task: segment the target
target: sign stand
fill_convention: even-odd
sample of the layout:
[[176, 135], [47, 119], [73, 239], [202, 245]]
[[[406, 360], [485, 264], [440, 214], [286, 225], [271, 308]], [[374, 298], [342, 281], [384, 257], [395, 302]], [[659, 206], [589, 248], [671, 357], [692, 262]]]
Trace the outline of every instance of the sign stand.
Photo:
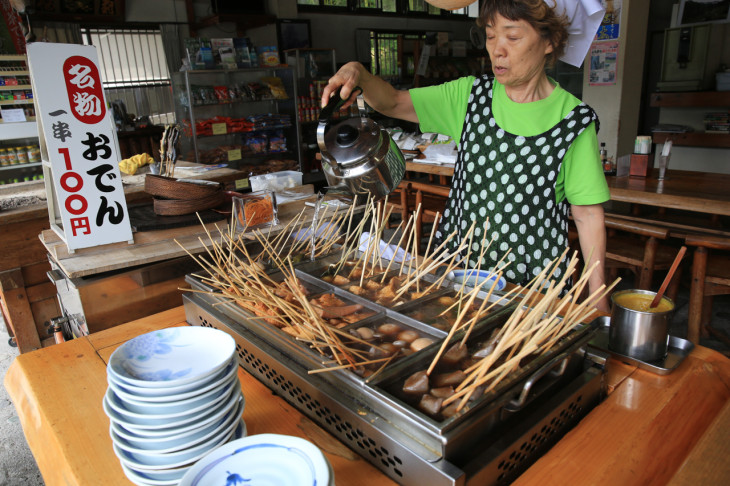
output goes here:
[[65, 243], [70, 254], [79, 249], [126, 241], [129, 245], [134, 243], [118, 162], [119, 146], [112, 116], [107, 107], [98, 66], [96, 47], [66, 44], [34, 43], [28, 46], [28, 64], [36, 104], [38, 129], [50, 227]]

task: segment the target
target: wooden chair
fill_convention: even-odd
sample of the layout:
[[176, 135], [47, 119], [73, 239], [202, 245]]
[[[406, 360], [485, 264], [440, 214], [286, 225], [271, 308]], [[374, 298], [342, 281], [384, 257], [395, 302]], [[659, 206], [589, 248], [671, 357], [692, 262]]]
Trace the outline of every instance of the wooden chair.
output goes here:
[[688, 339], [696, 345], [699, 341], [701, 330], [730, 345], [730, 338], [719, 330], [713, 329], [710, 325], [712, 314], [712, 296], [730, 294], [730, 239], [716, 236], [689, 235], [685, 240], [686, 246], [695, 247], [692, 266], [692, 280], [690, 294], [688, 325]]
[[[659, 243], [669, 238], [669, 229], [660, 227], [605, 215], [605, 224], [607, 231], [606, 258], [605, 264], [608, 282], [612, 281], [616, 278], [618, 269], [623, 268], [629, 269], [636, 276], [634, 286], [638, 289], [652, 290], [653, 277], [656, 270], [667, 270], [673, 262], [677, 252], [675, 248], [665, 245]], [[675, 300], [679, 289], [679, 283], [681, 276], [681, 266], [676, 272], [667, 291], [667, 295], [670, 299]]]
[[[392, 208], [392, 213], [400, 213], [401, 215], [402, 221], [406, 222], [410, 214], [408, 200], [410, 182], [406, 181], [402, 181], [394, 191], [388, 196], [386, 210]], [[386, 224], [386, 228], [391, 228], [390, 217]], [[381, 199], [377, 204], [386, 204], [385, 199]]]
[[411, 200], [409, 195], [410, 212], [415, 212], [420, 204], [421, 209], [416, 219], [415, 224], [417, 240], [422, 243], [423, 235], [423, 227], [424, 223], [428, 223], [439, 224], [440, 218], [444, 211], [445, 205], [449, 194], [450, 188], [445, 186], [418, 182], [409, 182], [409, 192], [416, 196]]

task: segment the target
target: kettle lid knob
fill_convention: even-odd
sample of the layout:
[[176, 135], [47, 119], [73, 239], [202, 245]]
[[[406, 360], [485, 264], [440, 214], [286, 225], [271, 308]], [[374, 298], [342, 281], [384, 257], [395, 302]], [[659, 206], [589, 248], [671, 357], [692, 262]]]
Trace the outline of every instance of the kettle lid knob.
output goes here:
[[359, 130], [351, 125], [343, 124], [338, 127], [337, 132], [336, 140], [336, 144], [342, 147], [347, 147], [353, 145], [359, 136]]

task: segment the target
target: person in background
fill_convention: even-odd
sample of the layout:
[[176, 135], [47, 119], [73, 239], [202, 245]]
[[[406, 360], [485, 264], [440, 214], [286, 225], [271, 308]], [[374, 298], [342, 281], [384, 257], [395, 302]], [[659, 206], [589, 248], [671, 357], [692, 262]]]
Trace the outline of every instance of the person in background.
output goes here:
[[[387, 116], [418, 123], [423, 132], [435, 132], [448, 135], [458, 142], [458, 155], [449, 195], [437, 235], [443, 239], [456, 230], [458, 234], [446, 245], [455, 250], [474, 221], [476, 222], [471, 259], [478, 258], [481, 237], [496, 238], [480, 267], [490, 268], [511, 248], [508, 258], [512, 263], [505, 269], [506, 280], [525, 285], [567, 247], [569, 210], [576, 225], [582, 254], [587, 265], [600, 262], [589, 281], [589, 292], [604, 284], [605, 232], [602, 203], [610, 197], [600, 161], [597, 138], [598, 118], [594, 110], [564, 90], [544, 70], [561, 58], [580, 66], [603, 14], [596, 0], [545, 0], [484, 0], [477, 23], [486, 31], [486, 48], [490, 57], [493, 75], [469, 76], [439, 85], [402, 91], [368, 72], [361, 64], [353, 62], [344, 65], [329, 81], [323, 92], [322, 105], [339, 89], [342, 99], [348, 99], [356, 85], [361, 87], [366, 102], [375, 110]], [[554, 272], [553, 278], [558, 278], [566, 271], [567, 257]], [[608, 299], [603, 299], [598, 305], [599, 310], [608, 311]]]

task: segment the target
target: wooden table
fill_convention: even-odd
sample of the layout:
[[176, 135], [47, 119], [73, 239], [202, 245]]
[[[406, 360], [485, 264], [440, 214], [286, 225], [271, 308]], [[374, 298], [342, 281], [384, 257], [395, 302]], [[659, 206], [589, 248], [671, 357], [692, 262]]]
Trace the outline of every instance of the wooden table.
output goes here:
[[[606, 179], [609, 187], [611, 200], [652, 206], [698, 212], [715, 215], [730, 216], [730, 175], [713, 173], [673, 170], [667, 170], [666, 177], [662, 182], [658, 180], [658, 169], [654, 169], [648, 178], [607, 176]], [[453, 176], [454, 166], [424, 163], [415, 160], [406, 163], [406, 171], [443, 176]]]
[[667, 169], [666, 178], [662, 181], [658, 180], [658, 169], [654, 169], [649, 177], [620, 177], [610, 176], [606, 177], [609, 187], [611, 200], [670, 209], [676, 209], [730, 217], [730, 175], [713, 173], [675, 170]]
[[[730, 484], [730, 462], [727, 457], [730, 428], [730, 360], [707, 348], [697, 347], [673, 373], [661, 377], [611, 359], [606, 377], [610, 395], [516, 481], [517, 485], [615, 484], [619, 485], [676, 484]], [[47, 485], [129, 484], [112, 450], [107, 419], [101, 405], [106, 386], [106, 364], [112, 352], [121, 344], [134, 336], [160, 328], [185, 324], [184, 308], [178, 307], [171, 310], [65, 343], [20, 355], [11, 366], [3, 382], [18, 412], [28, 442]], [[246, 399], [244, 417], [250, 434], [277, 433], [300, 436], [313, 442], [323, 450], [333, 465], [338, 485], [392, 485], [391, 480], [301, 414], [240, 368], [239, 376]]]

